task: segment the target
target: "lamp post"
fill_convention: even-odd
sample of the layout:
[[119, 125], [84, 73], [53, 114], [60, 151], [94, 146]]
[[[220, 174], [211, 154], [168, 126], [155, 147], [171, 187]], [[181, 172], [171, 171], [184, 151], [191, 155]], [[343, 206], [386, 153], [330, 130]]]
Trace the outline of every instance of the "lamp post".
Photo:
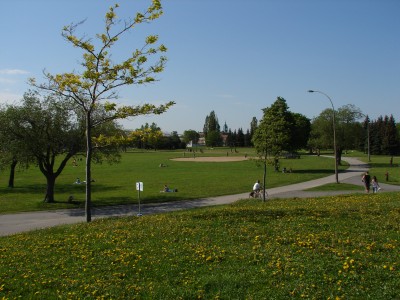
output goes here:
[[323, 92], [316, 90], [308, 90], [309, 93], [314, 93], [314, 92], [322, 94], [328, 98], [332, 106], [333, 114], [333, 144], [334, 150], [335, 168], [335, 177], [336, 183], [339, 183], [338, 174], [338, 162], [337, 155], [336, 136], [336, 131], [335, 126], [336, 128], [335, 115], [335, 111], [333, 103], [331, 99], [328, 95]]

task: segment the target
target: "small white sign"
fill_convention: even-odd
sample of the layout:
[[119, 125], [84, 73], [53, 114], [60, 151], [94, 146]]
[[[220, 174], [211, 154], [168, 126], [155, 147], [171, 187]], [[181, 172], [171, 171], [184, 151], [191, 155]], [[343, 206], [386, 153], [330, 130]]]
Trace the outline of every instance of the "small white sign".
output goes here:
[[143, 182], [136, 182], [136, 190], [139, 191], [143, 191]]

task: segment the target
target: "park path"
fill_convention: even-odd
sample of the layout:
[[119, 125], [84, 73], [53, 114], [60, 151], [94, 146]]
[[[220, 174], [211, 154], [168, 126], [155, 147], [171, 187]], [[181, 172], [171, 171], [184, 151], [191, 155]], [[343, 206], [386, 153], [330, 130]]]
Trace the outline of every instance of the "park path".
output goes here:
[[[33, 212], [0, 215], [0, 236], [4, 236], [32, 230], [66, 224], [85, 222], [85, 216], [84, 209], [65, 209], [63, 210], [56, 210]], [[241, 194], [222, 196], [193, 200], [142, 205], [140, 208], [140, 213], [144, 215], [151, 214], [216, 205], [220, 205], [232, 203], [238, 200], [248, 198], [248, 193]], [[342, 194], [349, 193], [353, 193], [356, 191], [323, 191], [313, 192], [304, 190], [330, 183], [335, 182], [335, 174], [322, 178], [285, 186], [273, 188], [267, 190], [268, 198], [287, 198], [296, 197], [300, 198]], [[360, 185], [360, 192], [363, 192], [361, 177], [364, 172], [368, 170], [368, 165], [355, 158], [349, 158], [343, 157], [342, 159], [351, 165], [348, 169], [339, 173], [339, 181], [345, 183]], [[127, 205], [101, 207], [92, 209], [92, 220], [106, 217], [119, 216], [135, 216], [139, 213], [139, 208], [137, 204]], [[383, 191], [400, 191], [400, 186], [381, 184]]]

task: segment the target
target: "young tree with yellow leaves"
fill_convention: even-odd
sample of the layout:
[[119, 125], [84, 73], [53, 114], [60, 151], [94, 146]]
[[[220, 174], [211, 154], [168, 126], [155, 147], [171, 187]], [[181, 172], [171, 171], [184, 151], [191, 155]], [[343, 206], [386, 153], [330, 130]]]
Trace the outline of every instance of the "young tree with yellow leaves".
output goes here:
[[[121, 22], [115, 13], [119, 5], [112, 6], [105, 15], [105, 25], [104, 32], [96, 35], [95, 44], [92, 39], [84, 36], [80, 38], [75, 35], [76, 28], [84, 22], [63, 27], [62, 36], [75, 47], [81, 49], [83, 53], [81, 64], [82, 70], [69, 73], [55, 74], [45, 73], [47, 83], [37, 84], [33, 78], [30, 82], [32, 86], [64, 96], [73, 101], [78, 112], [84, 114], [86, 119], [86, 203], [85, 207], [87, 223], [91, 221], [91, 178], [92, 142], [92, 129], [97, 126], [113, 120], [148, 114], [162, 114], [175, 103], [171, 101], [158, 106], [149, 103], [133, 106], [120, 106], [115, 102], [118, 97], [117, 91], [119, 87], [136, 84], [140, 85], [156, 81], [155, 75], [163, 71], [166, 61], [166, 57], [162, 55], [168, 49], [163, 45], [157, 45], [158, 36], [154, 35], [147, 36], [143, 46], [132, 51], [128, 58], [118, 63], [111, 60], [111, 51], [122, 37], [131, 31], [138, 25], [142, 23], [148, 23], [160, 17], [163, 12], [160, 0], [152, 0], [151, 4], [144, 13], [139, 13], [132, 19]], [[92, 117], [98, 115], [98, 111], [105, 111], [104, 118]], [[147, 59], [151, 58], [151, 62]]]

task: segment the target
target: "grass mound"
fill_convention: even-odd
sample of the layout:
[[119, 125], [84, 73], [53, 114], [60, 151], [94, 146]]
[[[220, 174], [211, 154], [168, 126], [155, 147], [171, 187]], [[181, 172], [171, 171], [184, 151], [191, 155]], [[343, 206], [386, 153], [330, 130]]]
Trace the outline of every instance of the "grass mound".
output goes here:
[[111, 298], [120, 299], [284, 299], [292, 298], [335, 299], [392, 299], [397, 297], [400, 284], [400, 205], [399, 194], [389, 193], [377, 195], [354, 195], [348, 196], [302, 199], [274, 200], [263, 203], [254, 200], [244, 200], [233, 205], [198, 209], [150, 216], [99, 220], [91, 223], [57, 227], [13, 236], [0, 238], [0, 298], [49, 299]]

